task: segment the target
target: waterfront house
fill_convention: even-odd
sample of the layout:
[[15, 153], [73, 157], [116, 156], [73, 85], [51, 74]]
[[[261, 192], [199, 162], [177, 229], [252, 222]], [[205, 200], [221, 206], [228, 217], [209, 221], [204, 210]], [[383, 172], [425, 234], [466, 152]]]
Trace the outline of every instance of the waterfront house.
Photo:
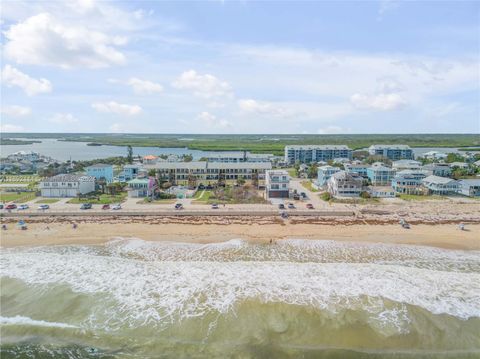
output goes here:
[[365, 178], [367, 178], [367, 169], [371, 166], [368, 164], [363, 163], [357, 164], [359, 163], [355, 164], [345, 164], [345, 171], [348, 173], [356, 173], [360, 175]]
[[107, 183], [109, 183], [113, 182], [113, 167], [112, 165], [104, 164], [94, 164], [94, 165], [86, 167], [85, 170], [86, 170], [86, 174], [89, 176], [95, 177], [97, 181], [103, 178], [105, 179]]
[[92, 192], [95, 190], [95, 177], [91, 176], [67, 174], [61, 174], [42, 180], [39, 185], [42, 197], [74, 197]]
[[265, 186], [266, 194], [267, 198], [289, 198], [289, 184], [290, 178], [288, 172], [284, 170], [267, 170], [265, 173]]
[[142, 168], [142, 165], [138, 164], [127, 164], [129, 165], [124, 165], [123, 169], [120, 173], [117, 179], [121, 182], [127, 182], [138, 177]]
[[327, 182], [327, 189], [329, 193], [333, 196], [338, 197], [358, 197], [363, 190], [363, 178], [356, 173], [348, 173], [345, 171], [340, 171], [333, 174]]
[[314, 162], [325, 161], [327, 162], [336, 158], [345, 158], [352, 159], [352, 150], [344, 145], [290, 145], [285, 147], [285, 161], [289, 164], [293, 164], [297, 162], [308, 164]]
[[394, 198], [395, 196], [395, 191], [392, 187], [388, 186], [372, 186], [368, 188], [368, 192], [372, 198]]
[[158, 158], [157, 156], [151, 155], [147, 155], [143, 157], [143, 163], [146, 164], [153, 164], [157, 162]]
[[373, 156], [381, 156], [389, 159], [393, 161], [404, 159], [414, 159], [414, 154], [412, 149], [407, 145], [371, 145], [368, 150], [369, 154]]
[[447, 156], [447, 154], [437, 151], [430, 151], [423, 154], [423, 156], [424, 158], [432, 160], [441, 160], [446, 158]]
[[449, 164], [450, 168], [455, 168], [468, 169], [469, 166], [468, 163], [462, 162], [453, 162]]
[[451, 176], [452, 171], [448, 163], [431, 163], [426, 165], [425, 165], [421, 168], [423, 169], [431, 172], [432, 175], [437, 176], [443, 177], [447, 177]]
[[458, 181], [449, 178], [432, 175], [427, 177], [422, 180], [422, 184], [428, 191], [429, 194], [438, 195], [453, 195], [458, 193], [459, 189], [459, 185]]
[[333, 174], [338, 172], [342, 170], [341, 169], [337, 167], [326, 165], [328, 166], [323, 166], [318, 168], [317, 171], [317, 176], [316, 185], [320, 187], [321, 187], [325, 186], [330, 178]]
[[383, 186], [390, 185], [392, 180], [395, 175], [396, 171], [394, 169], [384, 166], [378, 162], [377, 164], [373, 165], [367, 169], [367, 176], [371, 184], [375, 186]]
[[480, 179], [463, 179], [458, 181], [459, 183], [459, 193], [466, 196], [471, 197], [479, 197], [480, 195]]
[[127, 186], [128, 196], [133, 198], [148, 197], [152, 195], [155, 188], [155, 180], [152, 176], [151, 178], [136, 178], [131, 180], [127, 182]]
[[417, 170], [421, 168], [422, 167], [422, 163], [418, 161], [412, 160], [397, 160], [399, 161], [394, 161], [392, 164], [392, 168], [398, 171], [407, 170]]
[[410, 172], [409, 170], [405, 170], [398, 173], [392, 180], [392, 187], [395, 192], [400, 194], [404, 194], [419, 195], [424, 194], [424, 188], [422, 185], [422, 180], [428, 176], [424, 173], [414, 172]]

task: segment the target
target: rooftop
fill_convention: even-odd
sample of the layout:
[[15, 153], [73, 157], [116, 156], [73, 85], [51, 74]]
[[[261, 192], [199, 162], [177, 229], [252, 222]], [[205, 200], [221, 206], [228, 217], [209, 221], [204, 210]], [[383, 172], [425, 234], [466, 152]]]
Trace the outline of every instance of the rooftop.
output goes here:
[[440, 184], [447, 184], [452, 182], [456, 182], [455, 180], [450, 178], [437, 176], [432, 175], [423, 179], [423, 182], [426, 182]]
[[90, 166], [86, 167], [86, 169], [93, 168], [104, 168], [113, 167], [113, 166], [108, 164], [104, 164], [98, 163], [100, 164], [94, 164]]
[[289, 145], [285, 147], [286, 150], [290, 149], [294, 149], [298, 150], [302, 149], [307, 150], [350, 150], [349, 146], [343, 145]]
[[377, 145], [372, 145], [368, 148], [373, 149], [391, 149], [402, 150], [406, 150], [411, 149], [410, 146], [406, 145], [398, 144], [391, 145], [379, 144], [375, 144]]
[[41, 182], [69, 182], [88, 181], [95, 181], [95, 177], [91, 176], [82, 175], [68, 174], [60, 174], [55, 176], [47, 178]]

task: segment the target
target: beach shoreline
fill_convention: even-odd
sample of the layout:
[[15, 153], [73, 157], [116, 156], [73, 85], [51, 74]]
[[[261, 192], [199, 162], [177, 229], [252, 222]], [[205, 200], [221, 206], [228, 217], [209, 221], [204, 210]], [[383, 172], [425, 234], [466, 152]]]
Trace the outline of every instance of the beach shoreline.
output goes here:
[[[227, 217], [176, 217], [109, 217], [101, 218], [92, 216], [88, 217], [36, 217], [28, 218], [28, 230], [19, 230], [14, 218], [2, 218], [2, 224], [7, 225], [7, 230], [2, 231], [0, 241], [1, 247], [58, 245], [100, 245], [116, 238], [137, 238], [149, 241], [160, 241], [210, 243], [239, 239], [254, 243], [268, 243], [285, 239], [328, 240], [354, 242], [403, 244], [429, 246], [449, 249], [480, 250], [480, 223], [467, 224], [467, 230], [461, 231], [455, 221], [440, 224], [422, 223], [412, 224], [411, 229], [404, 229], [397, 223], [390, 221], [354, 220], [350, 219], [336, 220], [325, 218], [294, 218], [283, 220], [277, 217]], [[77, 224], [77, 228], [73, 229], [73, 223]]]

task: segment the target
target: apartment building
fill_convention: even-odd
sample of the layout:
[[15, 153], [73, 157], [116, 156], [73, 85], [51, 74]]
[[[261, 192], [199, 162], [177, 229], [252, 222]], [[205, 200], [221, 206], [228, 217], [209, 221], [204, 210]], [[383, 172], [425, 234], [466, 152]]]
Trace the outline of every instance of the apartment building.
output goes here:
[[267, 198], [289, 198], [289, 184], [290, 178], [288, 172], [284, 170], [267, 170], [265, 173], [265, 187]]
[[336, 158], [345, 158], [352, 159], [352, 150], [344, 145], [290, 145], [285, 147], [285, 162], [289, 164], [293, 164], [297, 162], [304, 163], [309, 163], [323, 161], [327, 162]]
[[151, 169], [155, 170], [159, 178], [175, 184], [190, 181], [198, 184], [202, 183], [205, 184], [218, 181], [219, 179], [228, 180], [237, 180], [241, 178], [247, 180], [258, 180], [260, 185], [265, 179], [265, 172], [272, 169], [271, 162], [242, 162], [238, 163], [218, 162], [193, 161], [191, 162], [160, 162], [150, 165], [143, 166], [147, 171]]
[[370, 155], [382, 156], [389, 159], [393, 161], [405, 159], [414, 159], [414, 154], [412, 149], [407, 145], [373, 145], [369, 147], [368, 151]]
[[247, 151], [227, 151], [225, 152], [214, 152], [208, 155], [206, 158], [208, 162], [238, 163], [243, 162], [269, 162], [273, 160], [274, 156], [273, 154], [253, 154]]

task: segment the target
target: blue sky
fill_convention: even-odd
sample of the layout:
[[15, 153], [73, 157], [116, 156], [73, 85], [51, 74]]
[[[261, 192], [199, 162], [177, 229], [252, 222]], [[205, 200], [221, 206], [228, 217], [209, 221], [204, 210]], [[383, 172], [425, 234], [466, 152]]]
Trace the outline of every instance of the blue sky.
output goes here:
[[55, 132], [212, 133], [480, 133], [480, 128], [480, 3], [476, 1], [446, 1], [264, 2], [241, 1], [181, 2], [140, 1], [124, 2], [82, 0], [38, 2], [4, 1], [2, 5], [2, 80], [1, 85], [2, 131]]

